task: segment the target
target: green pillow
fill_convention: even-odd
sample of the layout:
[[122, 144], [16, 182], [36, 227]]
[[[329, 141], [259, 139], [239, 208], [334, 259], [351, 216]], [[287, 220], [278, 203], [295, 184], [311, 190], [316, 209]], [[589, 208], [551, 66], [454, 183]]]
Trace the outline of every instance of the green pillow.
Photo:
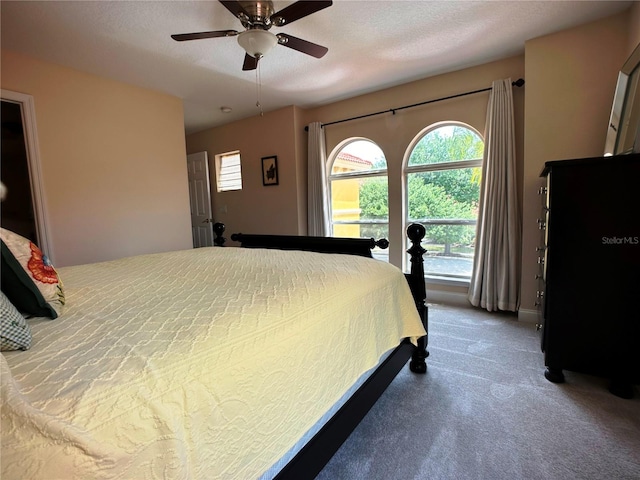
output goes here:
[[16, 308], [24, 315], [57, 318], [65, 302], [64, 288], [57, 273], [47, 258], [35, 244], [29, 240], [8, 230], [0, 228], [1, 272], [1, 289]]
[[26, 350], [30, 348], [32, 339], [32, 334], [30, 328], [25, 319], [16, 308], [9, 300], [4, 293], [0, 292], [0, 350], [4, 351], [19, 350]]

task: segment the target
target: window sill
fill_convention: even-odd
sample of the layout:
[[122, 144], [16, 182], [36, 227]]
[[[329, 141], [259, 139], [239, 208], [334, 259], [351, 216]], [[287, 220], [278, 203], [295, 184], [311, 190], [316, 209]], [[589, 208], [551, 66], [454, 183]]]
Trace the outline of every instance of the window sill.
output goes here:
[[462, 279], [456, 279], [448, 277], [444, 277], [434, 276], [425, 275], [425, 280], [426, 284], [443, 285], [448, 286], [463, 287], [468, 288], [470, 284], [470, 280]]

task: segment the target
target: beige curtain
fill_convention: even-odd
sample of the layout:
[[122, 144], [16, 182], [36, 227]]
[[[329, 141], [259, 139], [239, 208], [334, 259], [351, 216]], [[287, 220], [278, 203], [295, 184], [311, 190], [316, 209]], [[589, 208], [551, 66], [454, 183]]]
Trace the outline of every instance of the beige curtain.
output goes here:
[[489, 310], [517, 311], [519, 306], [521, 239], [521, 221], [516, 179], [516, 163], [512, 84], [510, 78], [493, 82], [488, 105], [479, 214], [476, 235], [476, 251], [468, 297], [471, 304]]
[[311, 236], [329, 236], [328, 208], [328, 202], [326, 194], [326, 147], [324, 131], [320, 122], [313, 122], [308, 127], [308, 197], [307, 234]]

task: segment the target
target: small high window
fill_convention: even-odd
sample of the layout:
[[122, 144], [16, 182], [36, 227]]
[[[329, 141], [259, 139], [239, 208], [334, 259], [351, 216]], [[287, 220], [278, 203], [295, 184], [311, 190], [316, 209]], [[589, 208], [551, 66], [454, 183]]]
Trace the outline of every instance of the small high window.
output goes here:
[[240, 190], [242, 189], [241, 158], [239, 150], [238, 151], [215, 155], [216, 180], [217, 192]]

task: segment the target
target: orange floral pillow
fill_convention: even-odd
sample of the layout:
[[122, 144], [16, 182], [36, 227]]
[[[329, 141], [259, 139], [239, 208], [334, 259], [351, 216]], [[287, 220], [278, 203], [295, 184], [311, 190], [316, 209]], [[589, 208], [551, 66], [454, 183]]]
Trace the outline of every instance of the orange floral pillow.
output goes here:
[[1, 248], [1, 289], [17, 309], [24, 315], [57, 318], [65, 302], [64, 288], [56, 271], [48, 259], [36, 245], [28, 239], [8, 230], [0, 228]]

